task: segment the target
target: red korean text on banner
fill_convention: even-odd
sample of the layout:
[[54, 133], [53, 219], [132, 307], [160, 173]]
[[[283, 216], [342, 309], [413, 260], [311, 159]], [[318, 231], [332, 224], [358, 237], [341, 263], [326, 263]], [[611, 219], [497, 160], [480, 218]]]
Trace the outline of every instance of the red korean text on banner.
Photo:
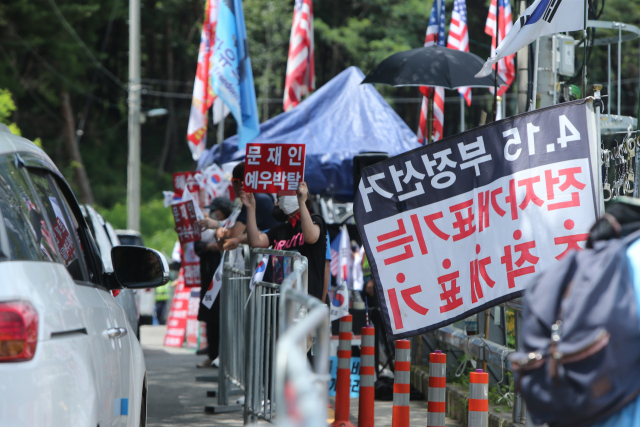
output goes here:
[[190, 296], [188, 304], [188, 311], [186, 329], [186, 346], [190, 349], [198, 349], [199, 335], [199, 325], [200, 323], [197, 319], [198, 312], [200, 304], [200, 300], [199, 296], [200, 292], [200, 287], [190, 288]]
[[200, 196], [200, 187], [195, 177], [198, 172], [191, 171], [187, 172], [181, 172], [173, 173], [174, 198], [178, 200], [181, 199], [185, 188], [189, 190], [197, 204], [201, 207]]
[[184, 272], [185, 288], [201, 287], [200, 266], [200, 258], [196, 255], [193, 242], [190, 242], [183, 247], [183, 254], [182, 265]]
[[596, 138], [596, 122], [593, 101], [579, 100], [498, 121], [484, 127], [447, 138], [437, 144], [422, 147], [365, 168], [354, 204], [354, 213], [381, 300], [387, 334], [395, 339], [406, 338], [445, 326], [508, 300], [521, 296], [535, 274], [554, 267], [572, 251], [584, 249], [591, 226], [603, 208], [602, 191], [594, 173], [600, 166]]
[[167, 320], [167, 329], [164, 340], [164, 346], [173, 347], [182, 347], [184, 341], [187, 328], [187, 322], [189, 307], [189, 301], [191, 293], [190, 289], [185, 289], [184, 282], [184, 274], [182, 268], [179, 273], [178, 281]]
[[176, 227], [175, 228], [178, 234], [180, 243], [183, 244], [196, 241], [201, 239], [201, 235], [199, 227], [198, 228], [194, 205], [192, 201], [188, 201], [175, 204], [171, 206], [172, 211]]
[[304, 144], [265, 144], [249, 143], [246, 147], [244, 186], [244, 191], [255, 193], [274, 193], [282, 195], [295, 195], [299, 184], [304, 178], [305, 158], [306, 153]]

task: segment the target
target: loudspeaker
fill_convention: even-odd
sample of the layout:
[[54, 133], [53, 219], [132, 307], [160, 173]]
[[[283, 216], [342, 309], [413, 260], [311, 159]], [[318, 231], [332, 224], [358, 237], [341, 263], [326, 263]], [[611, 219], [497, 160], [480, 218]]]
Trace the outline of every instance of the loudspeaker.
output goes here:
[[372, 165], [389, 158], [388, 153], [382, 152], [364, 152], [356, 155], [353, 159], [353, 163], [354, 195], [358, 193], [358, 188], [363, 171], [365, 167]]

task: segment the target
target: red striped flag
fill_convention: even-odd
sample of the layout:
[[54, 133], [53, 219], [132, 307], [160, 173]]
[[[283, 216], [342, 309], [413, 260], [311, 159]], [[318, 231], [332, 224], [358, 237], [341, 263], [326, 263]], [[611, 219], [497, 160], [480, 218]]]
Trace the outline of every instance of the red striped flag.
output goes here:
[[[467, 22], [467, 16], [465, 0], [455, 0], [451, 20], [447, 45], [447, 47], [453, 49], [461, 51], [469, 52], [469, 40]], [[465, 99], [468, 106], [471, 106], [471, 88], [467, 87], [459, 88], [458, 89], [459, 94]]]
[[[513, 24], [512, 19], [510, 0], [499, 0], [499, 39], [496, 44], [496, 36], [495, 32], [496, 26], [496, 0], [492, 0], [485, 26], [485, 33], [492, 36], [491, 58], [495, 56], [496, 46], [502, 42], [506, 35], [511, 29]], [[498, 89], [498, 95], [501, 96], [506, 92], [515, 79], [515, 69], [514, 60], [515, 54], [502, 58], [497, 65], [498, 75], [503, 79], [506, 84]], [[489, 90], [493, 93], [493, 87]]]
[[[418, 139], [420, 143], [425, 144], [428, 139], [428, 125], [427, 121], [429, 104], [428, 99], [429, 96], [434, 96], [434, 109], [433, 114], [434, 118], [433, 125], [433, 141], [441, 140], [443, 136], [444, 108], [444, 88], [435, 88], [421, 87], [419, 91], [424, 95], [422, 103], [418, 133]], [[444, 0], [434, 0], [425, 39], [425, 47], [434, 45], [445, 46], [445, 4]], [[438, 7], [437, 2], [440, 2], [440, 13], [438, 14]]]
[[295, 3], [293, 21], [291, 33], [284, 92], [284, 110], [288, 111], [299, 104], [303, 95], [307, 95], [315, 89], [314, 41], [313, 30], [313, 11], [312, 0], [296, 0]]
[[228, 114], [228, 109], [224, 108], [222, 100], [212, 90], [210, 82], [210, 65], [213, 60], [214, 44], [218, 18], [218, 6], [219, 0], [207, 0], [205, 6], [205, 16], [202, 28], [197, 67], [187, 132], [187, 139], [194, 160], [198, 160], [204, 151], [206, 143], [208, 111], [213, 105], [214, 123], [217, 123]]

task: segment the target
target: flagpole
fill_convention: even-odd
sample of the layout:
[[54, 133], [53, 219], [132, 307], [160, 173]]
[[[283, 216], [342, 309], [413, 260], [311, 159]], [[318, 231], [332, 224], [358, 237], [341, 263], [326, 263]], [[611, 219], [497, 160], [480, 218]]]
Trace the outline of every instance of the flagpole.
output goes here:
[[531, 101], [532, 105], [531, 110], [535, 110], [537, 107], [537, 87], [538, 79], [539, 57], [539, 49], [540, 37], [536, 41], [534, 60], [534, 75], [533, 80], [532, 97]]
[[583, 75], [582, 90], [582, 94], [583, 98], [586, 97], [587, 77], [587, 28], [588, 6], [588, 0], [584, 0], [584, 33], [583, 54], [584, 58], [583, 59]]
[[460, 109], [461, 113], [460, 128], [460, 132], [464, 132], [465, 130], [465, 101], [464, 97], [460, 94]]
[[[496, 121], [497, 115], [497, 82], [499, 66], [499, 61], [495, 65], [494, 84], [494, 88], [493, 111], [493, 121]], [[499, 41], [499, 25], [500, 13], [499, 6], [500, 0], [496, 0], [496, 18], [495, 35], [496, 33], [495, 41], [496, 39], [495, 45], [496, 53]]]

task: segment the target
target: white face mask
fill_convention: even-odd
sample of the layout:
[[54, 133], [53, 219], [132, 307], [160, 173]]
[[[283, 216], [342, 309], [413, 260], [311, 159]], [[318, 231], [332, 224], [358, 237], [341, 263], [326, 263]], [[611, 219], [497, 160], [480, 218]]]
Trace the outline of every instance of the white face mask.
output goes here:
[[293, 196], [278, 196], [278, 205], [283, 212], [288, 215], [292, 214], [294, 212], [299, 209], [299, 205], [297, 199], [297, 197]]

